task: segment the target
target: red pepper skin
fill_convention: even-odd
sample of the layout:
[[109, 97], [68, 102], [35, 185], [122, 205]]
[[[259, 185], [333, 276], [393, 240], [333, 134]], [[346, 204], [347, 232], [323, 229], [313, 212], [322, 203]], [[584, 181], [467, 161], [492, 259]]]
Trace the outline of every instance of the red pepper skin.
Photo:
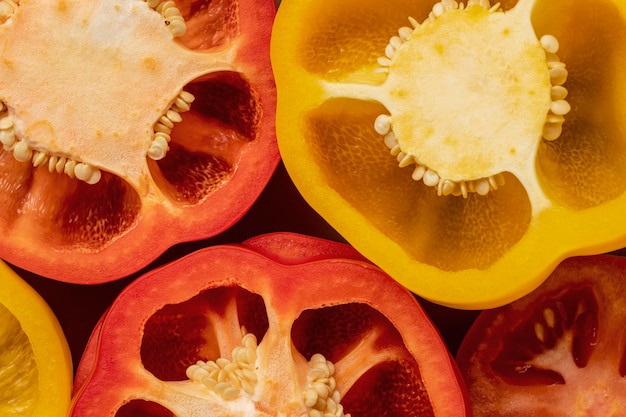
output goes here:
[[[226, 353], [238, 342], [226, 334], [222, 329], [243, 326], [259, 340], [257, 368], [260, 384], [251, 399], [256, 409], [278, 412], [300, 394], [294, 391], [299, 379], [306, 374], [306, 362], [312, 352], [321, 353], [335, 364], [337, 385], [346, 412], [363, 413], [363, 407], [377, 414], [382, 406], [407, 410], [420, 406], [436, 417], [469, 415], [465, 391], [455, 364], [438, 332], [412, 294], [346, 244], [290, 233], [273, 233], [250, 239], [239, 245], [222, 245], [205, 248], [150, 272], [131, 283], [117, 298], [94, 331], [78, 370], [71, 417], [122, 416], [126, 413], [155, 410], [165, 416], [173, 415], [175, 407], [185, 408], [180, 398], [218, 408], [215, 397], [189, 399], [174, 390], [175, 384], [192, 384], [178, 368], [180, 362], [190, 365], [199, 360], [217, 359], [202, 354], [217, 342], [205, 335], [212, 334]], [[397, 387], [398, 383], [420, 395], [405, 396]], [[191, 322], [199, 323], [203, 337], [197, 337], [198, 328], [184, 325]], [[183, 333], [180, 344], [174, 343], [176, 330]], [[236, 313], [224, 307], [238, 301]], [[205, 323], [199, 317], [212, 317]]]

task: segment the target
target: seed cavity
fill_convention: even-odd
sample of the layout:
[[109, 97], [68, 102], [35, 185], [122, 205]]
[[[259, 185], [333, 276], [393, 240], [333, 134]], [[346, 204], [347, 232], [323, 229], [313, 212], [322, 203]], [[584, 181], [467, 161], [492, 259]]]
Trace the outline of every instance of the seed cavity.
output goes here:
[[101, 172], [98, 168], [86, 163], [72, 159], [66, 156], [53, 154], [40, 150], [33, 149], [27, 142], [18, 138], [15, 134], [13, 121], [4, 103], [0, 103], [0, 141], [4, 150], [11, 152], [16, 160], [23, 162], [31, 161], [34, 167], [46, 166], [50, 172], [63, 173], [67, 175], [71, 178], [76, 178], [89, 184], [96, 184], [101, 178]]
[[255, 369], [255, 364], [257, 357], [257, 340], [255, 335], [251, 333], [247, 333], [245, 329], [242, 329], [242, 340], [241, 345], [234, 348], [231, 354], [232, 359], [220, 358], [214, 361], [199, 361], [187, 368], [186, 373], [187, 377], [192, 381], [208, 388], [217, 394], [226, 401], [231, 401], [237, 399], [242, 392], [252, 395], [258, 379]]
[[344, 416], [349, 417], [351, 414], [344, 414], [343, 406], [340, 404], [341, 396], [339, 392], [336, 388], [336, 382], [334, 376], [334, 365], [321, 354], [314, 354], [309, 361], [309, 371], [307, 375], [308, 386], [303, 393], [303, 401], [308, 410], [308, 417], [340, 417]]
[[[502, 173], [480, 178], [458, 181], [442, 177], [435, 169], [427, 166], [419, 160], [419, 156], [406, 153], [402, 149], [393, 130], [393, 116], [389, 114], [381, 114], [374, 120], [374, 130], [384, 138], [384, 143], [398, 162], [398, 166], [402, 168], [414, 165], [412, 179], [416, 181], [421, 181], [427, 186], [436, 188], [438, 196], [462, 196], [466, 199], [471, 192], [484, 196], [504, 185], [505, 179]], [[546, 62], [551, 84], [551, 103], [542, 132], [543, 139], [550, 141], [557, 139], [561, 134], [565, 115], [572, 109], [566, 99], [568, 91], [563, 85], [567, 78], [567, 71], [564, 63], [560, 61], [557, 55], [559, 48], [558, 40], [552, 35], [543, 35], [539, 42], [546, 55]], [[375, 71], [381, 73], [388, 73], [393, 62], [397, 50], [406, 42], [410, 40], [414, 32], [420, 30], [421, 26], [430, 24], [447, 12], [453, 10], [461, 10], [476, 5], [484, 8], [490, 13], [502, 12], [499, 2], [492, 5], [489, 0], [468, 0], [466, 4], [452, 0], [442, 0], [435, 4], [427, 17], [421, 24], [413, 17], [408, 18], [410, 26], [405, 26], [400, 28], [397, 35], [391, 37], [385, 49], [385, 55], [378, 58], [379, 67]]]
[[175, 2], [170, 0], [166, 1], [158, 0], [145, 0], [149, 7], [160, 13], [164, 20], [164, 24], [166, 25], [173, 37], [180, 37], [186, 33], [186, 24], [182, 15]]
[[0, 0], [0, 24], [5, 23], [8, 19], [12, 17], [16, 10], [19, 5], [19, 0]]
[[175, 123], [182, 122], [181, 112], [185, 112], [190, 110], [190, 106], [195, 98], [191, 93], [185, 91], [181, 91], [176, 98], [170, 107], [158, 120], [153, 127], [153, 133], [152, 142], [147, 152], [148, 157], [154, 160], [159, 160], [164, 158], [169, 148], [169, 142], [172, 140], [170, 135], [173, 129]]

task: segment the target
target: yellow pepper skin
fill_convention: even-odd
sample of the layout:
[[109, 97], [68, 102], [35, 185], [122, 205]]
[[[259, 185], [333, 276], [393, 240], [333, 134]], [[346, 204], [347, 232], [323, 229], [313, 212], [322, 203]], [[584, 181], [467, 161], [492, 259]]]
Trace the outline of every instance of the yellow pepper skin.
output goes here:
[[271, 58], [278, 90], [277, 133], [280, 152], [289, 175], [307, 202], [357, 250], [415, 293], [435, 303], [462, 309], [483, 309], [504, 305], [532, 291], [567, 257], [613, 251], [626, 246], [626, 99], [626, 72], [621, 69], [626, 63], [626, 1], [622, 0], [512, 0], [490, 5], [488, 1], [420, 0], [282, 0], [272, 33]]
[[0, 261], [0, 367], [3, 377], [0, 381], [0, 415], [16, 415], [32, 417], [65, 417], [68, 413], [71, 395], [73, 372], [70, 350], [62, 329], [54, 313], [40, 295], [25, 281], [4, 263]]

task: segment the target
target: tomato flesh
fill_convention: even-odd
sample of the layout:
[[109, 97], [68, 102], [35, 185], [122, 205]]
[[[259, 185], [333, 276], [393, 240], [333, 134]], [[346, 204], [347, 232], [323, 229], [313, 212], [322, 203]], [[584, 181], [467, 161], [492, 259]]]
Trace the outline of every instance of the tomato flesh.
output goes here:
[[545, 283], [529, 295], [509, 305], [481, 313], [461, 344], [456, 358], [468, 386], [475, 416], [551, 416], [574, 415], [597, 416], [618, 416], [626, 414], [626, 383], [624, 379], [626, 350], [623, 324], [626, 319], [626, 300], [623, 277], [626, 272], [626, 259], [608, 255], [601, 255], [568, 259], [562, 263]]

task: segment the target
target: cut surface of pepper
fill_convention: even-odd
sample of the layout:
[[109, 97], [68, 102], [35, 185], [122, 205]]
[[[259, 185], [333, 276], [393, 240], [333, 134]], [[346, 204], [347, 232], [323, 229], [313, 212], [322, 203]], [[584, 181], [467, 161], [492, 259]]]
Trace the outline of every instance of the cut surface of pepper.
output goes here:
[[340, 3], [287, 0], [281, 4], [272, 35], [272, 60], [278, 88], [277, 135], [283, 161], [293, 181], [307, 202], [354, 247], [414, 292], [436, 303], [465, 308], [487, 308], [506, 304], [536, 288], [559, 262], [571, 255], [616, 250], [626, 245], [626, 229], [618, 227], [626, 200], [626, 149], [623, 95], [626, 78], [618, 69], [626, 60], [625, 2], [608, 0], [592, 5], [585, 1], [506, 0], [499, 3], [481, 0], [408, 1], [346, 0]]
[[100, 283], [118, 279], [138, 271], [175, 243], [209, 238], [229, 228], [248, 211], [267, 183], [279, 161], [274, 129], [275, 87], [269, 59], [269, 34], [276, 7], [272, 0], [100, 0], [28, 1], [0, 0], [0, 226], [0, 257], [19, 267], [42, 276], [69, 282]]
[[54, 417], [67, 415], [70, 406], [73, 377], [72, 359], [68, 343], [61, 326], [54, 313], [44, 299], [28, 283], [6, 264], [0, 260], [0, 416]]
[[[377, 417], [388, 412], [400, 416], [466, 417], [465, 392], [456, 376], [455, 367], [441, 339], [413, 295], [344, 244], [290, 233], [275, 233], [257, 237], [238, 245], [220, 245], [206, 248], [140, 277], [121, 293], [94, 331], [78, 370], [71, 416], [80, 417], [107, 415], [118, 417], [147, 414], [171, 417], [235, 416], [344, 417], [348, 416]], [[349, 258], [337, 257], [340, 252]]]

